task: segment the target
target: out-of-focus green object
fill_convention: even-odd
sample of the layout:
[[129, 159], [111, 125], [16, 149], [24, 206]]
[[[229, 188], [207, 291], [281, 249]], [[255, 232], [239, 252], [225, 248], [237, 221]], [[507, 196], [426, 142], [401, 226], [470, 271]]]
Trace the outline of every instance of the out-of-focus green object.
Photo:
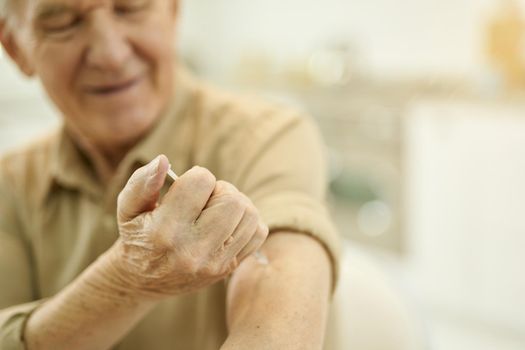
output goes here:
[[330, 183], [330, 190], [337, 198], [337, 199], [348, 203], [357, 205], [375, 200], [379, 198], [378, 194], [374, 190], [366, 176], [350, 170], [343, 170], [339, 176]]

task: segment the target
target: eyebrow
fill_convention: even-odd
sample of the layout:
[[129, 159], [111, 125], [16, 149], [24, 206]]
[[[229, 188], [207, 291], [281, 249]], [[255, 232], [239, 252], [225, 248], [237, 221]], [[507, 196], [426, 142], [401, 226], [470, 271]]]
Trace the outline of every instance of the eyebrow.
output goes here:
[[36, 10], [36, 14], [35, 18], [38, 20], [45, 20], [55, 16], [74, 11], [71, 7], [63, 4], [53, 3], [45, 3], [39, 5]]

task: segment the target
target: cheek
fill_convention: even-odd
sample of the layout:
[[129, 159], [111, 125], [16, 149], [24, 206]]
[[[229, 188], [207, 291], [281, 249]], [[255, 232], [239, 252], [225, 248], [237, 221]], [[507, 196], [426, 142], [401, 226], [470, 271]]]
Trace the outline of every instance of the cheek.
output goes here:
[[172, 71], [175, 58], [175, 36], [173, 24], [167, 25], [169, 24], [160, 25], [156, 23], [142, 25], [142, 30], [134, 30], [134, 36], [138, 44], [136, 48], [137, 54], [143, 57], [154, 71], [157, 78], [163, 80], [166, 76], [170, 76], [169, 71]]
[[61, 101], [56, 101], [58, 96], [66, 96], [70, 94], [74, 91], [74, 79], [75, 73], [78, 69], [81, 56], [80, 51], [73, 45], [69, 45], [61, 43], [53, 43], [51, 44], [43, 44], [36, 48], [35, 53], [35, 67], [36, 73], [49, 94], [57, 103], [61, 105]]

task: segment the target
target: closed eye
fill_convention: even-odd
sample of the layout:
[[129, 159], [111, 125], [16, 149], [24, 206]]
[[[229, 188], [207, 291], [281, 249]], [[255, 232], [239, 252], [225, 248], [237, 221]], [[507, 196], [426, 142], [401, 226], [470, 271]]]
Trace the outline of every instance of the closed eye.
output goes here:
[[55, 33], [64, 32], [74, 28], [80, 24], [81, 18], [77, 16], [74, 17], [60, 18], [42, 23], [41, 27], [45, 32]]
[[116, 2], [114, 6], [114, 12], [118, 15], [129, 15], [143, 12], [149, 8], [152, 0], [121, 0]]
[[70, 8], [56, 5], [52, 5], [48, 7], [41, 8], [36, 17], [36, 24], [39, 29], [45, 33], [55, 34], [65, 32], [78, 26], [82, 20], [82, 19], [75, 11]]

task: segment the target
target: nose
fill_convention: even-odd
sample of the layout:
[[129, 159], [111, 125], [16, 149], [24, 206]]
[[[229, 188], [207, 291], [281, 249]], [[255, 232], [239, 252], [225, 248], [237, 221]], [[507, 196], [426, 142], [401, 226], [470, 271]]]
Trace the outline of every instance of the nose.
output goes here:
[[91, 67], [108, 71], [121, 69], [132, 53], [132, 49], [125, 35], [123, 28], [119, 27], [119, 23], [110, 16], [105, 16], [101, 15], [93, 19], [91, 25], [86, 56], [86, 61]]

